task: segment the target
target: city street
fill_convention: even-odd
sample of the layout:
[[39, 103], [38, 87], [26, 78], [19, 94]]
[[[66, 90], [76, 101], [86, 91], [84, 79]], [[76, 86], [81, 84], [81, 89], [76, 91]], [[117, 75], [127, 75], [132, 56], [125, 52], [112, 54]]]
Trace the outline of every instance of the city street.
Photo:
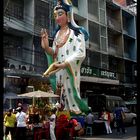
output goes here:
[[118, 135], [120, 136], [117, 135], [115, 130], [111, 130], [114, 132], [112, 134], [106, 135], [95, 135], [94, 137], [94, 135], [91, 137], [85, 137], [87, 136], [78, 138], [78, 140], [122, 140], [120, 139], [129, 140], [137, 140], [137, 132], [136, 134], [137, 129], [136, 126], [132, 126], [130, 127], [126, 127], [127, 133], [124, 135]]
[[[139, 114], [137, 114], [137, 99], [139, 94], [137, 80], [138, 82], [137, 39], [137, 0], [4, 0], [3, 7], [3, 59], [2, 90], [1, 105], [2, 111], [0, 121], [3, 124], [0, 136], [0, 140], [56, 140], [135, 140], [140, 139], [137, 132]], [[124, 134], [118, 134], [116, 128], [119, 124], [121, 126], [122, 121], [126, 124], [132, 124], [126, 127], [126, 134], [122, 127]]]

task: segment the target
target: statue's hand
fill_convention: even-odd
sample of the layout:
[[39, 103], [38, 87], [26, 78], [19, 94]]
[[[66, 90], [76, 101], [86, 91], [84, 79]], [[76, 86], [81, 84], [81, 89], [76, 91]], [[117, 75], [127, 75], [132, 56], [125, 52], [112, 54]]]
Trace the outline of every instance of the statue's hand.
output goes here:
[[67, 68], [66, 67], [66, 63], [64, 62], [62, 63], [58, 63], [54, 64], [55, 67], [61, 69]]
[[55, 62], [53, 63], [49, 66], [49, 67], [43, 74], [44, 77], [47, 77], [55, 73], [61, 69], [55, 66], [55, 64], [59, 62]]
[[41, 45], [43, 49], [46, 49], [46, 47], [49, 47], [48, 38], [48, 34], [46, 30], [47, 29], [41, 29]]

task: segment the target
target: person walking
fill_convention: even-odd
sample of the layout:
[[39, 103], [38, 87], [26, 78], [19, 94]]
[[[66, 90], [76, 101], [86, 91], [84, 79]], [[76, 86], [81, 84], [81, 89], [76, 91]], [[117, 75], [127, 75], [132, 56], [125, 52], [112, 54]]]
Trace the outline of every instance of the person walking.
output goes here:
[[4, 119], [5, 133], [5, 137], [4, 135], [5, 139], [6, 140], [9, 133], [10, 131], [11, 136], [11, 140], [13, 140], [15, 135], [14, 136], [15, 132], [14, 133], [15, 129], [16, 117], [14, 113], [11, 112], [14, 110], [10, 109], [9, 109], [7, 114], [5, 115]]
[[116, 123], [117, 130], [117, 134], [120, 134], [120, 129], [121, 129], [123, 134], [125, 134], [125, 128], [124, 124], [125, 114], [121, 106], [120, 108], [118, 104], [115, 104], [115, 109], [113, 115], [114, 113], [114, 120]]
[[56, 140], [55, 131], [56, 122], [55, 124], [56, 120], [56, 110], [58, 109], [55, 108], [53, 109], [52, 109], [51, 113], [52, 111], [52, 113], [49, 119], [50, 121], [50, 136], [51, 140]]
[[16, 110], [17, 112], [16, 117], [17, 125], [16, 136], [16, 140], [26, 140], [26, 131], [27, 123], [26, 125], [27, 120], [27, 116], [25, 112], [22, 111], [23, 108], [22, 107], [18, 107]]
[[67, 110], [73, 113], [74, 114], [79, 114], [83, 112], [87, 113], [89, 109], [87, 104], [81, 99], [80, 94], [80, 68], [82, 63], [86, 56], [86, 51], [85, 42], [88, 38], [88, 34], [86, 30], [84, 28], [77, 25], [76, 24], [73, 19], [72, 4], [67, 0], [58, 0], [58, 3], [56, 7], [54, 7], [54, 16], [55, 20], [58, 25], [58, 28], [56, 29], [56, 33], [55, 33], [52, 47], [49, 47], [48, 35], [46, 31], [46, 29], [42, 29], [41, 32], [41, 45], [44, 50], [48, 60], [48, 63], [51, 67], [42, 75], [45, 76], [49, 76], [54, 73], [53, 78], [50, 77], [50, 81], [52, 85], [52, 88], [56, 94], [58, 90], [59, 91], [60, 97], [60, 104], [62, 105], [63, 109], [63, 110]]

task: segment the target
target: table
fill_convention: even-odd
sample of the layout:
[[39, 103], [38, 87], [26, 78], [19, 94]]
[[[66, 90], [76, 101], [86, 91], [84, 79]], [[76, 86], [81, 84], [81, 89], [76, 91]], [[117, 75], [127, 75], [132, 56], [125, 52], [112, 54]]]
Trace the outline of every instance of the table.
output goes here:
[[106, 134], [106, 132], [105, 121], [103, 120], [94, 120], [93, 127], [93, 134], [97, 135], [102, 134]]

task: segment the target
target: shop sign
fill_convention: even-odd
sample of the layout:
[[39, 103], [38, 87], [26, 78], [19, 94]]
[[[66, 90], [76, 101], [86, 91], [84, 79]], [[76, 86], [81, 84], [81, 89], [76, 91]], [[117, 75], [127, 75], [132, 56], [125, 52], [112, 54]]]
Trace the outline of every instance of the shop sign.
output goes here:
[[116, 73], [104, 70], [102, 70], [88, 66], [81, 66], [81, 76], [88, 76], [95, 77], [93, 76], [99, 77], [111, 79], [116, 79]]
[[116, 74], [113, 72], [108, 71], [104, 70], [101, 70], [100, 73], [100, 77], [103, 77], [111, 79], [116, 79]]
[[95, 68], [93, 68], [89, 66], [81, 66], [81, 75], [84, 76], [98, 76], [99, 74], [99, 70]]

